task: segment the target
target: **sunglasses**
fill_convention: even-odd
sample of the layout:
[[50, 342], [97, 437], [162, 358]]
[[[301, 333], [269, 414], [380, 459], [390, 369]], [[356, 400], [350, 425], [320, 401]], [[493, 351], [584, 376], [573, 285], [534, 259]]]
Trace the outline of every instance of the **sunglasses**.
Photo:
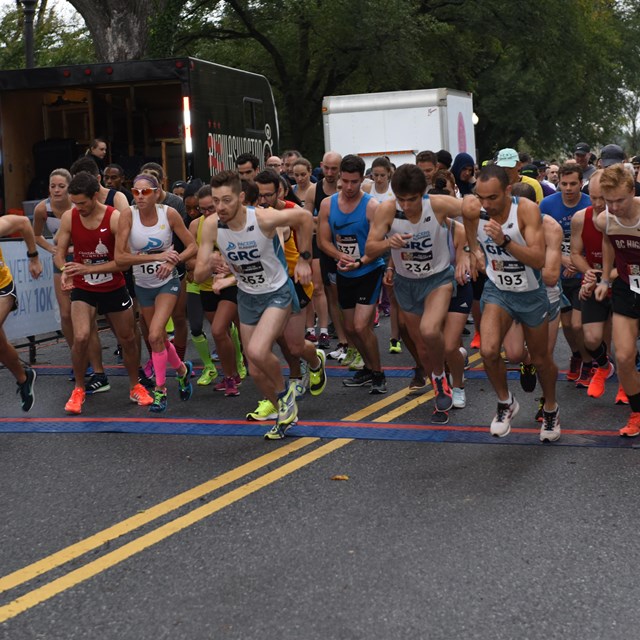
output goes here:
[[148, 196], [152, 194], [153, 192], [157, 191], [157, 188], [154, 188], [148, 187], [140, 189], [136, 188], [132, 188], [131, 190], [134, 197], [137, 197], [141, 195], [144, 196]]

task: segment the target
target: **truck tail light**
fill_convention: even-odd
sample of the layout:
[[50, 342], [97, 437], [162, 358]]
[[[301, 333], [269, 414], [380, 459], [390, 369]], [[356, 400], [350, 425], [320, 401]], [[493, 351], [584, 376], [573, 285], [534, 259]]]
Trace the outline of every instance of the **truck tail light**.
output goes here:
[[192, 141], [191, 121], [190, 104], [190, 100], [188, 96], [184, 96], [183, 99], [183, 114], [184, 126], [185, 148], [185, 153], [192, 153], [193, 148]]

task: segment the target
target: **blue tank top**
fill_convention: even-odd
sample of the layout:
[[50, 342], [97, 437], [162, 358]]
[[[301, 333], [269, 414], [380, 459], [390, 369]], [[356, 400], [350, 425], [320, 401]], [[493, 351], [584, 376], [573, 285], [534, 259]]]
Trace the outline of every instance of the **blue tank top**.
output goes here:
[[[365, 247], [370, 225], [366, 215], [367, 204], [371, 198], [370, 194], [364, 193], [357, 207], [351, 213], [345, 213], [340, 210], [338, 204], [339, 194], [337, 193], [331, 196], [329, 219], [333, 242], [337, 249], [343, 253], [351, 256], [355, 259], [360, 258], [365, 255]], [[372, 262], [352, 271], [339, 272], [341, 276], [352, 278], [360, 277], [384, 265], [384, 258], [380, 257]]]

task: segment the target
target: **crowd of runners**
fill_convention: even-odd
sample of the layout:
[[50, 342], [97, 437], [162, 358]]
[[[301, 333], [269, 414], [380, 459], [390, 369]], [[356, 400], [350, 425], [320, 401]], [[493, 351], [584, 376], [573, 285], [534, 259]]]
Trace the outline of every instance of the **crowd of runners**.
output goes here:
[[[35, 208], [33, 227], [26, 217], [7, 215], [0, 218], [0, 235], [19, 233], [25, 239], [31, 277], [38, 278], [42, 271], [40, 253], [51, 253], [62, 334], [71, 352], [73, 389], [63, 409], [78, 416], [88, 395], [109, 391], [96, 319], [103, 314], [118, 343], [116, 354], [128, 373], [130, 400], [158, 415], [168, 410], [167, 371], [175, 372], [180, 401], [189, 401], [196, 387], [213, 387], [222, 397], [238, 397], [242, 384], [255, 384], [262, 397], [257, 407], [245, 407], [247, 420], [268, 422], [265, 439], [281, 439], [298, 419], [298, 399], [306, 393], [318, 397], [327, 388], [326, 359], [332, 359], [353, 371], [340, 381], [347, 387], [366, 387], [372, 395], [388, 392], [380, 351], [399, 353], [406, 348], [415, 363], [410, 393], [435, 393], [429, 423], [447, 424], [451, 410], [466, 408], [465, 373], [467, 354], [461, 339], [470, 314], [476, 331], [470, 347], [480, 350], [484, 368], [497, 396], [497, 411], [489, 427], [492, 436], [507, 437], [520, 404], [507, 385], [506, 360], [519, 365], [521, 389], [531, 394], [539, 383], [542, 393], [536, 413], [541, 441], [556, 441], [561, 435], [554, 353], [560, 325], [571, 352], [566, 379], [597, 399], [604, 394], [607, 380], [617, 371], [619, 383], [615, 402], [630, 405], [631, 415], [620, 436], [640, 435], [640, 381], [637, 348], [640, 312], [640, 184], [637, 179], [640, 157], [627, 162], [622, 148], [607, 144], [596, 157], [587, 143], [578, 143], [571, 158], [561, 164], [548, 163], [507, 148], [479, 167], [468, 153], [420, 151], [414, 163], [395, 167], [386, 156], [376, 158], [368, 170], [362, 157], [326, 152], [317, 170], [295, 150], [261, 160], [248, 153], [238, 156], [235, 170], [219, 171], [206, 185], [200, 180], [176, 183], [167, 192], [163, 167], [152, 162], [143, 165], [126, 190], [122, 168], [112, 164], [101, 170], [90, 155], [50, 174], [49, 196]], [[15, 378], [23, 411], [33, 408], [36, 371], [21, 362], [16, 351], [0, 329], [0, 360]], [[16, 308], [18, 298], [12, 276], [0, 253], [0, 326]], [[382, 346], [374, 329], [380, 314], [390, 317], [390, 342]], [[186, 354], [189, 341], [200, 364], [197, 375]], [[288, 364], [288, 380], [283, 375], [282, 358]]]

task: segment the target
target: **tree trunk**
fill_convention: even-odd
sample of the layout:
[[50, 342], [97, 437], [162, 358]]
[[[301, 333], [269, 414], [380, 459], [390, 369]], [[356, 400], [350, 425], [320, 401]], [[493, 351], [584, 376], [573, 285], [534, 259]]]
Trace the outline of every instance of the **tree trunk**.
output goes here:
[[69, 0], [84, 19], [93, 41], [98, 61], [102, 62], [131, 60], [143, 58], [146, 52], [151, 18], [163, 10], [168, 0]]

